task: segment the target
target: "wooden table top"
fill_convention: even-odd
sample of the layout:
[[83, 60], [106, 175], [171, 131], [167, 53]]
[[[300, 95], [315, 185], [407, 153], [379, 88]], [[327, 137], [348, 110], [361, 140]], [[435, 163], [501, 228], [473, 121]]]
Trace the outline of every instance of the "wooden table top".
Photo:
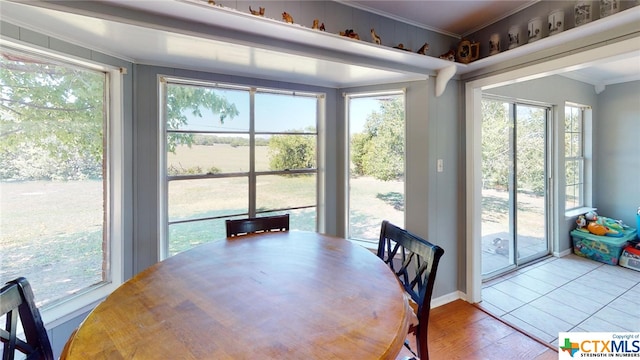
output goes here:
[[393, 359], [400, 352], [411, 318], [411, 311], [395, 276], [386, 265], [369, 250], [345, 240], [310, 232], [289, 231], [252, 235], [207, 243], [153, 265], [119, 287], [91, 312], [68, 343], [62, 357], [68, 359], [340, 359]]

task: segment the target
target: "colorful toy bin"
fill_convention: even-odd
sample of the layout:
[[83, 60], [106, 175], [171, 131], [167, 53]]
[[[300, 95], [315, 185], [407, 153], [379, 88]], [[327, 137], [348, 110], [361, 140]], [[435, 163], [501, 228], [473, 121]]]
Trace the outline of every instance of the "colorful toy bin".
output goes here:
[[600, 236], [575, 229], [570, 233], [572, 238], [574, 254], [611, 265], [617, 265], [622, 251], [629, 241], [635, 239], [636, 235], [636, 230], [632, 228], [623, 231], [623, 237]]

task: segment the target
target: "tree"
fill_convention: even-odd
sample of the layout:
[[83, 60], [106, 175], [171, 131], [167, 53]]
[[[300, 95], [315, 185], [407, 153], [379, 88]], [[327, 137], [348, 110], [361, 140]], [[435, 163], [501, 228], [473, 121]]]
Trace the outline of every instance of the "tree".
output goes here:
[[380, 99], [380, 112], [373, 112], [368, 116], [362, 133], [354, 134], [351, 140], [351, 157], [354, 173], [358, 175], [371, 176], [385, 181], [398, 179], [404, 177], [404, 156], [405, 150], [404, 117], [404, 101], [400, 98]]
[[[304, 131], [297, 131], [293, 130], [288, 132], [297, 132], [301, 134], [281, 135], [275, 135], [271, 137], [268, 144], [269, 148], [268, 152], [269, 156], [270, 170], [304, 169], [316, 168], [316, 136], [304, 135]], [[310, 128], [308, 132], [315, 132], [315, 129]]]
[[511, 152], [510, 139], [513, 126], [509, 119], [508, 110], [501, 101], [485, 100], [481, 101], [482, 121], [482, 171], [483, 183], [489, 186], [504, 189], [508, 189], [511, 161]]
[[[0, 178], [17, 180], [56, 179], [66, 180], [92, 178], [101, 178], [103, 173], [106, 96], [106, 73], [49, 60], [44, 57], [29, 55], [3, 47], [0, 51]], [[221, 122], [238, 114], [236, 107], [214, 93], [212, 89], [189, 86], [168, 86], [167, 103], [168, 129], [178, 129], [187, 122], [188, 111], [195, 116], [202, 116], [202, 109], [209, 109], [220, 116]], [[177, 143], [192, 144], [193, 135], [173, 134], [169, 136], [169, 150], [173, 151]]]
[[[167, 129], [173, 130], [177, 130], [188, 124], [188, 118], [187, 114], [197, 117], [202, 117], [202, 110], [205, 109], [211, 110], [214, 114], [219, 114], [219, 120], [222, 125], [228, 116], [231, 120], [240, 113], [234, 104], [230, 104], [225, 98], [217, 95], [214, 89], [200, 86], [189, 86], [181, 84], [169, 84], [167, 87]], [[194, 135], [189, 133], [169, 133], [167, 143], [167, 151], [171, 152], [175, 152], [176, 146], [182, 144], [190, 146], [194, 143]]]
[[102, 159], [105, 77], [104, 73], [61, 64], [3, 48], [0, 60], [0, 176], [4, 179], [68, 179], [102, 177]]
[[[512, 140], [514, 125], [509, 114], [509, 104], [499, 101], [484, 99], [481, 104], [482, 114], [482, 170], [483, 182], [489, 187], [501, 189], [508, 189], [510, 180], [514, 167], [513, 163], [517, 160], [517, 184], [518, 188], [532, 191], [540, 196], [544, 193], [545, 185], [545, 156], [545, 133], [544, 129], [545, 112], [542, 108], [523, 106], [517, 106], [518, 112], [516, 118], [517, 123], [516, 138]], [[512, 158], [516, 155], [517, 159]]]

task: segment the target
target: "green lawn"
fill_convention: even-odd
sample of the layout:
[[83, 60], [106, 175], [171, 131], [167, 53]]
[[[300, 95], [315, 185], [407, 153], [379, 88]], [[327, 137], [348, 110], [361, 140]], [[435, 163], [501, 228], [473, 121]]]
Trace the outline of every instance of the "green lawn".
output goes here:
[[[2, 283], [19, 276], [26, 276], [32, 284], [39, 306], [45, 305], [67, 294], [73, 293], [102, 280], [103, 253], [102, 214], [102, 183], [98, 181], [28, 181], [28, 182], [0, 182], [0, 279]], [[170, 218], [174, 220], [204, 217], [213, 217], [247, 212], [247, 182], [238, 178], [174, 181], [169, 189]], [[351, 230], [360, 238], [377, 239], [379, 232], [380, 221], [385, 218], [402, 225], [402, 218], [402, 186], [401, 182], [384, 182], [365, 177], [352, 180], [351, 192], [361, 200], [352, 202], [352, 217], [359, 221]], [[257, 184], [257, 201], [259, 209], [269, 209], [316, 205], [316, 176], [268, 176], [259, 177]], [[169, 230], [171, 255], [205, 242], [225, 237], [224, 219], [174, 224]], [[187, 166], [210, 164], [223, 169], [229, 169], [243, 157], [237, 150], [247, 151], [247, 148], [215, 145], [216, 157], [225, 161], [212, 163], [207, 156], [208, 147], [196, 147], [180, 154], [194, 156], [189, 162], [174, 156], [171, 161]], [[315, 231], [316, 208], [291, 211], [291, 229]], [[260, 147], [262, 162], [266, 161], [266, 147]]]

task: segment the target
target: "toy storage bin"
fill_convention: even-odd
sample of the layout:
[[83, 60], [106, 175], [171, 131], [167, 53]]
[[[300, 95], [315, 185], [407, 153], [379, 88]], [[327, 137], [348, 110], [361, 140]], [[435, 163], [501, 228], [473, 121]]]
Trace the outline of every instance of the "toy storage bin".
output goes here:
[[574, 254], [611, 265], [617, 265], [623, 249], [628, 243], [628, 241], [636, 238], [636, 229], [629, 228], [628, 230], [623, 231], [623, 237], [599, 236], [578, 230], [574, 230], [570, 233], [572, 238]]

